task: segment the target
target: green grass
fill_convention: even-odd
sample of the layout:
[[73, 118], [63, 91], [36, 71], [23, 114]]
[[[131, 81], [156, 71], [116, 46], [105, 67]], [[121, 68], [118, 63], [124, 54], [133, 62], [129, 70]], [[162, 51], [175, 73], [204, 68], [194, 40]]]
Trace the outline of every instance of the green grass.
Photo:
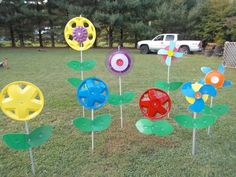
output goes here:
[[[29, 123], [31, 130], [43, 124], [50, 124], [54, 126], [53, 135], [47, 143], [37, 148], [33, 149], [34, 157], [36, 161], [36, 176], [45, 177], [80, 177], [101, 176], [118, 177], [127, 176], [190, 177], [232, 177], [236, 175], [236, 101], [235, 84], [230, 88], [218, 89], [218, 96], [214, 99], [214, 103], [225, 103], [230, 105], [230, 112], [219, 119], [212, 129], [214, 134], [208, 138], [206, 129], [197, 129], [197, 152], [195, 156], [191, 156], [192, 136], [192, 130], [181, 127], [172, 120], [173, 116], [179, 113], [190, 113], [187, 109], [188, 105], [180, 91], [171, 91], [171, 98], [173, 102], [172, 110], [168, 121], [174, 126], [175, 130], [173, 134], [164, 138], [142, 135], [135, 129], [135, 124], [142, 116], [138, 106], [138, 98], [144, 91], [153, 86], [156, 80], [166, 80], [167, 72], [167, 66], [161, 63], [161, 58], [155, 55], [141, 55], [135, 50], [131, 51], [134, 61], [134, 66], [132, 71], [123, 77], [123, 91], [135, 91], [137, 95], [132, 103], [124, 107], [125, 128], [120, 130], [119, 108], [108, 105], [94, 112], [95, 114], [108, 113], [112, 114], [112, 124], [108, 130], [95, 134], [95, 152], [91, 155], [91, 141], [90, 134], [80, 133], [70, 122], [75, 118], [81, 115], [82, 110], [75, 97], [76, 91], [66, 81], [67, 77], [80, 76], [64, 64], [71, 59], [79, 59], [80, 53], [67, 49], [47, 49], [40, 51], [36, 49], [0, 49], [0, 58], [9, 57], [10, 70], [0, 69], [0, 89], [10, 82], [21, 80], [32, 82], [43, 91], [46, 101], [45, 106], [41, 114]], [[222, 62], [222, 58], [206, 58], [201, 55], [190, 55], [173, 65], [171, 69], [171, 81], [196, 81], [205, 75], [200, 71], [200, 67], [204, 65], [216, 68]], [[20, 177], [31, 176], [31, 169], [27, 151], [13, 151], [0, 142], [0, 177]], [[109, 51], [105, 49], [92, 49], [84, 52], [84, 59], [96, 59], [97, 65], [93, 71], [86, 72], [85, 76], [96, 76], [104, 80], [109, 86], [110, 92], [118, 92], [118, 78], [109, 73], [105, 67], [105, 60]], [[22, 132], [24, 124], [7, 118], [0, 112], [0, 135], [11, 132]], [[236, 84], [236, 70], [227, 68], [225, 74], [226, 79], [231, 80]], [[90, 115], [90, 111], [86, 111], [86, 115]]]

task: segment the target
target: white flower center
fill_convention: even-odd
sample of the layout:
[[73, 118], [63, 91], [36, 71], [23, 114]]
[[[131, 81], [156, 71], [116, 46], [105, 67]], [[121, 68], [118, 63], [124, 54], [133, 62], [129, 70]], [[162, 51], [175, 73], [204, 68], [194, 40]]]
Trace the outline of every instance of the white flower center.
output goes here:
[[213, 84], [217, 84], [219, 82], [219, 78], [217, 76], [213, 76], [211, 79], [211, 81]]

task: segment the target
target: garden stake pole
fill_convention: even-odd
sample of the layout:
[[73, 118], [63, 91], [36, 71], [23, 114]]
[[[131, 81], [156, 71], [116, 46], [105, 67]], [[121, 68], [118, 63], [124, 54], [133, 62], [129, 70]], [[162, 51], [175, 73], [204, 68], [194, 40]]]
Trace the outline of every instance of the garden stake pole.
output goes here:
[[[122, 102], [120, 105], [120, 112], [121, 126], [121, 130], [123, 127], [123, 111]], [[121, 97], [122, 94], [122, 82], [120, 74], [118, 80], [119, 78], [119, 93]], [[120, 44], [118, 47], [118, 51], [120, 51]]]
[[[29, 154], [31, 163], [31, 167], [33, 175], [35, 176], [35, 167], [33, 155], [32, 150], [32, 148], [29, 148]], [[29, 127], [27, 121], [25, 121], [25, 128], [26, 134], [29, 134]]]
[[[196, 128], [193, 128], [192, 141], [192, 155], [195, 155], [196, 143]], [[195, 111], [193, 114], [193, 119], [196, 119], [197, 114]]]
[[[92, 142], [92, 152], [94, 152], [94, 132], [93, 130], [91, 134]], [[92, 109], [91, 112], [91, 119], [94, 120], [94, 109]]]
[[[83, 59], [83, 53], [81, 49], [80, 54], [80, 61], [82, 65]], [[81, 80], [83, 81], [84, 80], [84, 76], [83, 69], [81, 69]], [[85, 109], [83, 105], [82, 110], [82, 114], [84, 118], [85, 116]], [[82, 43], [80, 43], [80, 47], [82, 47]]]
[[[167, 79], [167, 82], [169, 85], [170, 81], [170, 66], [168, 65]], [[168, 90], [168, 96], [169, 94], [169, 88]], [[169, 114], [171, 113], [168, 113], [168, 117], [169, 119]]]
[[[123, 111], [122, 102], [120, 105], [120, 114], [121, 124], [121, 128], [123, 128]], [[122, 87], [121, 80], [121, 76], [119, 76], [119, 91], [120, 97], [122, 94]]]
[[[213, 104], [213, 97], [211, 96], [210, 104], [210, 108], [212, 108]], [[208, 129], [208, 136], [210, 136], [211, 130], [211, 126], [209, 126]]]

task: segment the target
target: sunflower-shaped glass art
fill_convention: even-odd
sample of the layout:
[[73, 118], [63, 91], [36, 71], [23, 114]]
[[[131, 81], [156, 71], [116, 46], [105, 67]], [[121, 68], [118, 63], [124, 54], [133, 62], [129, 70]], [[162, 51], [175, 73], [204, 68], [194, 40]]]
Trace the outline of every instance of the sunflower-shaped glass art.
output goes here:
[[25, 133], [12, 133], [4, 134], [2, 138], [4, 143], [10, 148], [16, 150], [29, 150], [32, 170], [32, 172], [35, 176], [35, 169], [33, 157], [32, 148], [36, 147], [45, 143], [49, 138], [52, 132], [52, 126], [48, 125], [44, 125], [35, 129], [30, 133], [29, 130], [28, 121], [34, 118], [39, 115], [43, 108], [44, 104], [44, 99], [43, 95], [41, 91], [38, 87], [31, 83], [23, 81], [17, 81], [11, 83], [4, 87], [0, 93], [0, 105], [3, 112], [8, 118], [19, 121], [25, 121]]
[[[223, 64], [221, 64], [218, 68], [217, 70], [213, 70], [209, 67], [203, 66], [205, 67], [201, 67], [201, 71], [206, 74], [204, 79], [202, 79], [201, 78], [200, 83], [212, 84], [210, 85], [214, 86], [216, 89], [224, 87], [228, 87], [232, 85], [232, 82], [228, 80], [225, 80], [224, 73], [225, 69]], [[227, 112], [228, 112], [229, 108], [229, 106], [225, 104], [219, 104], [213, 105], [213, 97], [211, 97], [211, 101], [209, 106], [205, 106], [204, 110], [203, 111], [204, 114], [213, 115], [217, 116], [218, 118]], [[210, 127], [208, 127], [208, 135], [210, 135]]]
[[170, 66], [173, 59], [174, 61], [175, 59], [183, 57], [184, 53], [180, 52], [178, 52], [178, 48], [175, 47], [175, 43], [174, 41], [170, 41], [170, 45], [168, 46], [164, 49], [160, 49], [158, 52], [158, 54], [162, 55], [164, 60], [165, 60], [166, 65]]
[[206, 102], [209, 96], [213, 96], [212, 97], [216, 96], [216, 90], [212, 85], [208, 84], [204, 84], [187, 82], [182, 85], [181, 90], [187, 101], [190, 103], [189, 110], [193, 111], [193, 117], [189, 115], [185, 114], [180, 114], [175, 116], [175, 121], [182, 126], [186, 128], [192, 128], [193, 130], [193, 134], [192, 155], [196, 154], [195, 153], [195, 145], [196, 139], [195, 141], [196, 133], [196, 128], [203, 128], [207, 127], [211, 125], [216, 122], [216, 117], [213, 115], [201, 115], [197, 117], [197, 113], [201, 112], [204, 108]]
[[227, 87], [232, 85], [232, 82], [228, 80], [225, 80], [224, 73], [224, 69], [225, 71], [223, 64], [221, 64], [218, 68], [217, 70], [213, 70], [209, 67], [201, 67], [201, 71], [206, 74], [204, 79], [201, 80], [201, 83], [211, 84], [212, 85], [216, 88], [218, 88]]
[[95, 78], [86, 78], [79, 86], [77, 92], [77, 98], [80, 104], [81, 104], [86, 108], [91, 110], [91, 119], [90, 119], [86, 117], [79, 117], [73, 120], [73, 125], [77, 128], [82, 132], [91, 132], [92, 144], [92, 152], [94, 149], [94, 133], [97, 132], [105, 130], [110, 126], [111, 120], [111, 116], [112, 115], [108, 114], [99, 115], [94, 118], [94, 110], [96, 110], [102, 107], [106, 104], [108, 97], [109, 93], [108, 88], [105, 82], [104, 83], [101, 79]]

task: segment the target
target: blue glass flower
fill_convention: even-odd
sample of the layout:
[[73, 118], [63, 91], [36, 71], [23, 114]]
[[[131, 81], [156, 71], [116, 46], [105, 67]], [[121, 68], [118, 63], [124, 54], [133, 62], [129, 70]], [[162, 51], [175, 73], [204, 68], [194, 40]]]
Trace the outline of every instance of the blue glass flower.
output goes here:
[[158, 52], [158, 54], [163, 55], [163, 59], [165, 60], [166, 65], [170, 66], [171, 65], [171, 61], [177, 58], [179, 58], [183, 56], [184, 54], [185, 53], [178, 52], [178, 48], [175, 47], [175, 43], [174, 41], [170, 41], [170, 45], [168, 46], [164, 49], [160, 49]]
[[217, 70], [213, 70], [209, 67], [201, 67], [201, 71], [206, 74], [205, 78], [200, 80], [200, 83], [204, 83], [213, 85], [216, 88], [228, 87], [232, 85], [232, 82], [228, 80], [225, 80], [224, 75], [224, 66], [222, 63], [218, 68]]
[[216, 90], [212, 85], [208, 84], [204, 84], [204, 85], [197, 83], [196, 83], [187, 82], [183, 84], [181, 88], [181, 92], [187, 97], [185, 97], [186, 99], [190, 104], [189, 109], [194, 112], [200, 112], [203, 110], [206, 100], [207, 102], [208, 96], [209, 95], [214, 97], [215, 95], [216, 97]]
[[86, 78], [79, 86], [77, 92], [77, 96], [78, 100], [85, 108], [90, 109], [94, 109], [94, 110], [98, 109], [104, 105], [107, 101], [109, 92], [108, 89], [107, 85], [101, 80], [97, 78]]

